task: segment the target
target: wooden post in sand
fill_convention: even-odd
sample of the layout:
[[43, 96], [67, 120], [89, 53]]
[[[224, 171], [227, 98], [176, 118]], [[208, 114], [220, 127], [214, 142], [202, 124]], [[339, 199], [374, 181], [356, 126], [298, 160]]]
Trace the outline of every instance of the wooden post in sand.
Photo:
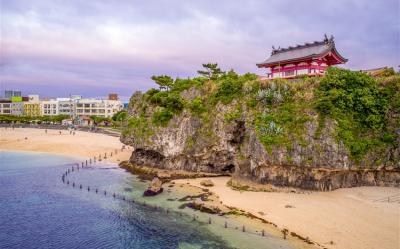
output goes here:
[[262, 237], [266, 236], [265, 235], [265, 230], [263, 228], [261, 235], [262, 233]]

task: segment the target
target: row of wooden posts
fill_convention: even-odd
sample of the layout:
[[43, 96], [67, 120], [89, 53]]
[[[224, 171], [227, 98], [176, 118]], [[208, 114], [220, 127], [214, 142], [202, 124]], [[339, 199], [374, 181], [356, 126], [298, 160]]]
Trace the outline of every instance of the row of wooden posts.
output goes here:
[[[71, 182], [68, 178], [69, 175], [74, 172], [89, 166], [103, 159], [107, 159], [107, 153], [104, 153], [104, 158], [101, 153], [97, 158], [96, 156], [88, 160], [82, 161], [79, 165], [79, 163], [74, 164], [71, 168], [69, 168], [62, 174], [61, 179], [63, 183], [69, 186], [70, 184], [73, 188], [77, 187], [81, 190], [86, 188], [89, 193], [93, 189], [89, 186], [83, 187], [85, 186], [79, 183]], [[106, 190], [101, 190], [97, 188], [93, 188], [96, 194], [101, 193], [105, 196], [110, 195], [114, 198], [128, 203], [137, 204], [147, 207], [149, 207], [159, 211], [164, 211], [168, 214], [173, 212], [178, 214], [182, 218], [182, 212], [176, 211], [171, 211], [169, 208], [165, 209], [161, 207], [155, 206], [150, 205], [144, 201], [140, 202], [133, 199], [130, 199], [122, 195], [117, 194], [113, 191], [112, 194]], [[247, 228], [243, 225], [241, 227], [241, 231], [244, 232], [260, 235], [264, 238], [266, 235], [265, 230], [258, 232], [253, 233], [245, 229]], [[228, 222], [226, 220], [224, 223], [224, 228], [229, 229], [227, 228], [232, 228], [239, 231], [239, 227], [235, 226], [228, 226]], [[196, 214], [193, 214], [192, 221], [196, 221], [201, 222]], [[117, 154], [119, 150], [116, 150], [108, 154], [111, 157]], [[212, 218], [208, 217], [207, 224], [213, 224]], [[121, 152], [125, 149], [121, 148]]]

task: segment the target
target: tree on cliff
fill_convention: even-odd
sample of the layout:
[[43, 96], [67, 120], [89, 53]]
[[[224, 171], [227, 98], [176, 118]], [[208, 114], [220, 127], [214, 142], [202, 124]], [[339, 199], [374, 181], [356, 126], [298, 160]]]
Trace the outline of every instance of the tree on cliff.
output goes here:
[[163, 89], [169, 90], [173, 85], [174, 81], [170, 76], [166, 75], [161, 75], [159, 76], [152, 76], [151, 79], [156, 82], [155, 83], [159, 85], [160, 90]]
[[197, 73], [211, 80], [213, 80], [218, 79], [218, 78], [222, 73], [223, 75], [223, 71], [219, 68], [217, 63], [211, 64], [213, 63], [208, 63], [206, 64], [202, 64], [202, 65], [205, 70], [198, 70]]

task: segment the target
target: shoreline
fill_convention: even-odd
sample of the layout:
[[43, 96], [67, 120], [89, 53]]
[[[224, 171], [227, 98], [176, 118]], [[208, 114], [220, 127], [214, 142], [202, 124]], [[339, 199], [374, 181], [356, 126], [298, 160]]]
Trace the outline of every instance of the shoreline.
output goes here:
[[[232, 178], [224, 176], [216, 176], [209, 178], [171, 179], [178, 185], [183, 184], [186, 188], [193, 187], [207, 189], [218, 197], [217, 201], [228, 207], [232, 207], [250, 214], [258, 219], [262, 219], [277, 225], [277, 232], [286, 229], [303, 238], [307, 238], [323, 247], [335, 249], [394, 248], [400, 243], [400, 212], [399, 203], [372, 202], [376, 199], [381, 199], [394, 194], [400, 194], [400, 189], [387, 187], [358, 187], [327, 192], [321, 192], [309, 191], [301, 193], [285, 192], [254, 192], [234, 190], [227, 186], [227, 181]], [[83, 131], [76, 131], [75, 137], [65, 130], [59, 135], [59, 130], [48, 130], [47, 134], [43, 129], [31, 128], [17, 128], [13, 130], [0, 127], [0, 151], [40, 152], [85, 158], [90, 158], [121, 149], [123, 145], [118, 138], [102, 134]], [[132, 152], [130, 147], [125, 146], [125, 150], [112, 157], [107, 157], [106, 162], [118, 164], [129, 159]], [[212, 187], [205, 187], [200, 185], [200, 180], [209, 179], [216, 184]], [[247, 220], [252, 222], [251, 215]]]
[[[92, 133], [84, 131], [75, 131], [75, 135], [69, 134], [68, 130], [49, 129], [45, 133], [45, 129], [31, 128], [16, 128], [13, 130], [0, 127], [0, 150], [9, 151], [43, 152], [48, 153], [70, 156], [75, 156], [85, 158], [91, 158], [100, 156], [113, 151], [118, 150], [118, 155], [104, 159], [105, 161], [118, 164], [123, 161], [128, 160], [132, 152], [132, 148], [124, 145], [119, 140], [119, 138], [99, 133]], [[123, 152], [120, 151], [123, 146], [125, 147]]]
[[278, 230], [287, 229], [303, 238], [307, 238], [324, 248], [335, 249], [362, 249], [366, 248], [387, 249], [395, 248], [399, 245], [400, 231], [400, 213], [399, 202], [393, 202], [375, 201], [394, 194], [400, 195], [400, 189], [391, 187], [363, 187], [345, 188], [327, 192], [310, 191], [304, 192], [254, 192], [233, 190], [227, 184], [230, 178], [226, 177], [204, 178], [173, 180], [179, 184], [187, 184], [201, 188], [206, 188], [200, 184], [202, 180], [213, 180], [214, 186], [207, 189], [215, 194], [224, 205], [237, 208], [277, 225]]

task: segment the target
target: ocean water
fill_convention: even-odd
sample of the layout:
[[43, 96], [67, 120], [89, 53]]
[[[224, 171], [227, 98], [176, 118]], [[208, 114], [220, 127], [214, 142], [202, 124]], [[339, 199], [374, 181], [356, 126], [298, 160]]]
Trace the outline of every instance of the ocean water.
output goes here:
[[[114, 165], [101, 164], [76, 171], [70, 174], [68, 180], [70, 184], [66, 184], [61, 181], [61, 175], [82, 159], [43, 153], [31, 153], [9, 152], [0, 151], [0, 248], [118, 248], [256, 248], [294, 248], [290, 245], [273, 237], [268, 239], [255, 235], [250, 235], [199, 222], [194, 222], [190, 214], [185, 215], [174, 215], [172, 211], [168, 214], [149, 207], [112, 198], [111, 192], [124, 193], [127, 197], [139, 200], [147, 183], [141, 182], [137, 178]], [[179, 203], [173, 204], [157, 197], [160, 205], [171, 205], [171, 210]], [[103, 190], [107, 190], [108, 195], [104, 195]], [[77, 183], [73, 189], [72, 182]], [[78, 188], [79, 184], [83, 185], [82, 189]], [[96, 195], [95, 189], [100, 190]], [[90, 191], [86, 190], [89, 185]]]

